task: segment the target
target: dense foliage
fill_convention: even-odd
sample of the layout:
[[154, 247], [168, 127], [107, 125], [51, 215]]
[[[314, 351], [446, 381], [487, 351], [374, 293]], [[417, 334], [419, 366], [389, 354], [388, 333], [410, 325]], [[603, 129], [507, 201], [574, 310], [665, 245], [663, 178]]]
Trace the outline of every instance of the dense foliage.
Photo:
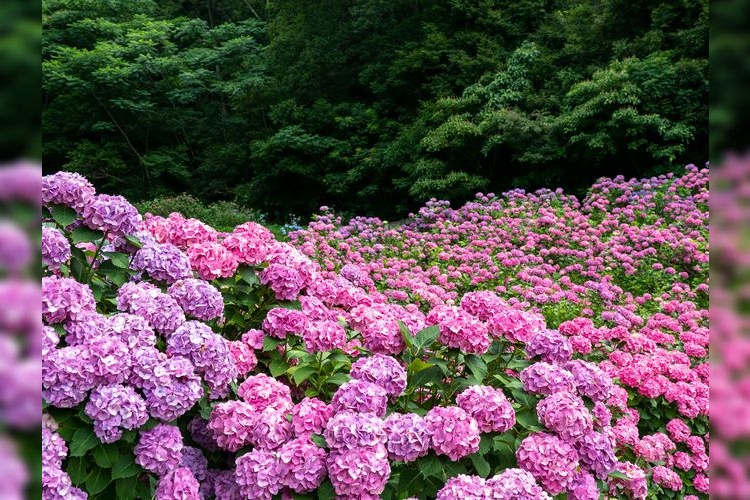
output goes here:
[[182, 2], [65, 0], [44, 0], [44, 168], [80, 171], [99, 186], [137, 200], [187, 191], [206, 202], [231, 199], [282, 220], [290, 214], [306, 216], [324, 203], [346, 213], [392, 217], [413, 210], [430, 197], [466, 202], [475, 192], [559, 185], [569, 190], [584, 189], [602, 175], [640, 176], [664, 172], [706, 155], [708, 86], [707, 35], [707, 0], [625, 2], [614, 0], [383, 1], [375, 0]]
[[446, 201], [430, 201], [409, 223], [394, 228], [376, 218], [355, 218], [345, 224], [327, 211], [284, 244], [256, 222], [243, 223], [227, 234], [176, 213], [164, 217], [140, 214], [124, 197], [101, 194], [82, 176], [62, 172], [43, 178], [42, 281], [44, 426], [42, 443], [44, 498], [243, 499], [298, 498], [596, 499], [606, 492], [618, 498], [708, 498], [708, 170], [688, 166], [685, 175], [626, 181], [621, 178], [599, 180], [584, 201], [550, 190], [483, 195], [455, 210]]

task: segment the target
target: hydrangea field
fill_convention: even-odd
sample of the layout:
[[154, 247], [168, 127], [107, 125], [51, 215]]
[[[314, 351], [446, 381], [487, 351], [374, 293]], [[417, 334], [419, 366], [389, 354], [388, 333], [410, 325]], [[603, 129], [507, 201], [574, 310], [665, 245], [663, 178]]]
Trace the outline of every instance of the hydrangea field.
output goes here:
[[290, 234], [290, 242], [277, 241], [268, 229], [248, 221], [227, 234], [176, 213], [166, 218], [139, 213], [125, 198], [98, 193], [78, 174], [60, 172], [43, 178], [44, 225], [42, 229], [43, 302], [43, 498], [202, 499], [498, 499], [502, 500], [632, 498], [708, 498], [708, 170], [687, 166], [684, 173], [639, 180], [600, 179], [583, 200], [552, 190], [482, 194], [458, 209], [435, 199], [397, 225], [365, 216], [346, 221], [324, 206], [307, 228]]

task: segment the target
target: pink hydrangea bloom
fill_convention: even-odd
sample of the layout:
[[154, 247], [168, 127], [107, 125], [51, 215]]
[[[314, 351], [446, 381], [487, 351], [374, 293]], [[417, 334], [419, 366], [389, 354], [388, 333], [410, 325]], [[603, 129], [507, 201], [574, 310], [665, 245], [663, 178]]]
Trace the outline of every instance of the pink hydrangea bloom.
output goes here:
[[447, 455], [450, 459], [455, 461], [476, 452], [479, 448], [480, 436], [480, 430], [477, 421], [462, 409], [456, 406], [449, 407], [436, 407], [430, 410], [424, 418], [425, 422], [430, 433], [432, 449], [439, 455]]

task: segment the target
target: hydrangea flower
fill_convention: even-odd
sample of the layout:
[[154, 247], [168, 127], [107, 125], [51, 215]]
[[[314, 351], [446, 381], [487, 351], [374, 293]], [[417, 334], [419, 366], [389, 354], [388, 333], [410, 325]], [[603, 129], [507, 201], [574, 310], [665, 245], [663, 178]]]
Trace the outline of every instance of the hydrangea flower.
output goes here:
[[552, 495], [558, 495], [568, 488], [575, 476], [575, 472], [579, 465], [579, 459], [576, 451], [572, 446], [556, 436], [545, 433], [534, 433], [525, 438], [516, 451], [516, 455], [519, 468], [530, 472], [539, 483]]
[[380, 417], [385, 416], [387, 403], [387, 394], [386, 390], [377, 385], [361, 380], [355, 379], [345, 383], [337, 390], [332, 399], [331, 405], [335, 413], [346, 411], [361, 413], [371, 412]]
[[199, 490], [200, 484], [188, 467], [180, 467], [169, 472], [161, 478], [157, 484], [155, 494], [157, 500], [187, 500], [200, 498]]
[[280, 411], [290, 411], [293, 406], [289, 387], [278, 381], [264, 374], [257, 374], [246, 379], [238, 388], [237, 395], [252, 407], [255, 412], [259, 413], [269, 407], [273, 408]]
[[352, 498], [375, 498], [382, 493], [390, 476], [391, 470], [386, 449], [382, 446], [377, 447], [357, 448], [349, 450], [333, 452], [328, 455], [327, 462], [328, 474], [336, 494], [340, 496]]
[[134, 449], [135, 461], [145, 469], [158, 475], [163, 476], [178, 468], [182, 460], [183, 440], [178, 426], [161, 423], [150, 429], [141, 431], [139, 440]]
[[691, 435], [690, 429], [686, 423], [681, 419], [676, 418], [669, 421], [666, 426], [666, 429], [670, 437], [674, 442], [678, 443], [682, 443], [686, 441]]
[[249, 498], [261, 500], [269, 500], [280, 491], [284, 484], [278, 457], [275, 453], [261, 449], [257, 449], [236, 458], [235, 478], [243, 498]]
[[577, 390], [580, 395], [589, 397], [592, 401], [597, 402], [606, 401], [610, 396], [613, 386], [612, 378], [594, 363], [581, 360], [573, 360], [565, 363], [565, 368], [572, 373]]
[[118, 310], [144, 317], [157, 332], [168, 335], [175, 331], [185, 320], [184, 313], [174, 298], [164, 293], [154, 285], [146, 282], [130, 282], [123, 285], [118, 291], [117, 304]]
[[42, 318], [49, 324], [62, 323], [66, 321], [75, 321], [84, 314], [94, 312], [96, 305], [92, 291], [87, 285], [80, 283], [73, 279], [53, 275], [42, 277]]
[[436, 324], [440, 326], [439, 342], [447, 346], [458, 349], [465, 353], [484, 354], [487, 350], [491, 342], [486, 325], [462, 309], [446, 306], [438, 306], [430, 311], [427, 317], [427, 322], [432, 325]]
[[505, 469], [502, 473], [489, 478], [485, 483], [488, 490], [487, 495], [487, 499], [500, 500], [551, 500], [551, 498], [537, 483], [533, 475], [525, 470], [515, 468]]
[[272, 407], [269, 407], [259, 413], [250, 437], [250, 441], [255, 447], [270, 450], [274, 450], [292, 438], [291, 423], [286, 412], [278, 410]]
[[551, 364], [544, 362], [538, 362], [523, 369], [520, 374], [520, 379], [523, 385], [524, 390], [530, 393], [548, 395], [560, 392], [575, 392], [574, 376], [567, 370], [557, 365]]
[[424, 419], [430, 433], [432, 449], [439, 455], [447, 455], [451, 460], [456, 461], [479, 450], [480, 431], [477, 421], [462, 409], [456, 406], [449, 407], [435, 407], [428, 412]]
[[456, 404], [477, 420], [481, 432], [505, 432], [511, 429], [515, 424], [515, 413], [510, 403], [501, 390], [485, 386], [471, 386], [460, 393], [456, 398]]
[[300, 336], [309, 328], [309, 323], [305, 314], [301, 311], [281, 307], [277, 307], [268, 311], [267, 315], [262, 324], [263, 330], [272, 337], [284, 339], [288, 333]]
[[331, 450], [340, 451], [358, 448], [382, 446], [386, 443], [387, 437], [384, 428], [384, 421], [372, 413], [357, 413], [346, 411], [335, 414], [328, 422], [324, 434], [327, 443]]
[[112, 195], [100, 194], [93, 197], [85, 204], [82, 216], [84, 221], [90, 228], [103, 231], [103, 232], [114, 235], [127, 235], [133, 233], [138, 227], [140, 223], [140, 216], [136, 208], [123, 197], [116, 195]]
[[565, 440], [572, 443], [578, 440], [593, 430], [593, 417], [580, 398], [567, 392], [559, 392], [546, 397], [539, 402], [536, 409], [539, 421], [549, 429], [555, 432]]
[[139, 348], [151, 347], [155, 346], [157, 341], [155, 332], [146, 319], [133, 314], [123, 313], [119, 313], [107, 318], [107, 324], [108, 332], [117, 335], [126, 345], [129, 350], [134, 351]]
[[171, 421], [183, 415], [204, 395], [200, 377], [194, 372], [194, 368], [191, 362], [183, 357], [164, 358], [154, 365], [153, 378], [148, 381], [143, 388], [148, 410], [153, 417], [166, 421]]
[[393, 401], [404, 392], [407, 382], [407, 376], [406, 371], [398, 360], [392, 357], [379, 354], [374, 354], [373, 356], [360, 358], [352, 364], [350, 371], [351, 378], [372, 383], [384, 389]]
[[55, 205], [63, 205], [74, 209], [80, 214], [88, 204], [90, 204], [96, 193], [94, 186], [81, 174], [61, 171], [53, 174], [42, 177], [42, 189], [41, 193], [42, 201], [46, 206]]
[[344, 349], [348, 340], [345, 329], [335, 321], [327, 320], [311, 322], [308, 327], [302, 334], [307, 352], [313, 353], [330, 351], [334, 349]]
[[88, 362], [89, 352], [88, 348], [83, 346], [69, 346], [58, 349], [53, 349], [42, 360], [42, 396], [50, 405], [62, 408], [71, 408], [82, 402], [90, 390], [96, 385], [96, 381], [90, 372], [90, 366]]
[[182, 279], [189, 278], [192, 276], [192, 272], [189, 259], [185, 253], [175, 246], [168, 243], [161, 244], [155, 243], [149, 245], [145, 245], [136, 252], [133, 258], [131, 265], [132, 269], [141, 272], [146, 272], [151, 279], [171, 284]]
[[189, 469], [197, 480], [202, 481], [206, 478], [208, 469], [208, 462], [201, 449], [190, 446], [184, 446], [183, 449], [181, 466]]
[[258, 361], [254, 351], [249, 345], [241, 341], [228, 341], [227, 343], [231, 357], [237, 371], [238, 378], [244, 376], [250, 373], [257, 365]]
[[384, 427], [387, 438], [387, 447], [390, 459], [406, 462], [412, 462], [428, 453], [431, 441], [430, 431], [423, 418], [413, 413], [401, 414], [397, 413], [393, 413], [386, 418]]
[[457, 500], [461, 499], [470, 500], [483, 500], [487, 497], [488, 489], [483, 478], [476, 476], [471, 476], [460, 474], [449, 479], [441, 489], [437, 493], [436, 500]]
[[564, 363], [570, 360], [572, 355], [572, 347], [569, 340], [557, 330], [542, 329], [535, 332], [527, 341], [525, 346], [525, 350], [529, 358], [539, 357], [543, 361], [551, 363]]
[[187, 254], [193, 268], [197, 273], [198, 277], [208, 281], [219, 278], [227, 278], [233, 276], [237, 269], [238, 265], [238, 261], [234, 254], [218, 243], [208, 241], [193, 244], [187, 247]]
[[214, 439], [220, 448], [233, 452], [238, 450], [250, 442], [251, 437], [259, 417], [257, 413], [253, 407], [242, 401], [231, 400], [217, 404], [213, 408], [207, 426], [212, 433]]
[[669, 490], [676, 491], [680, 491], [683, 487], [683, 482], [679, 475], [674, 471], [663, 466], [655, 466], [652, 472], [652, 478], [655, 483]]
[[575, 476], [569, 487], [569, 498], [572, 500], [599, 500], [601, 496], [595, 478], [590, 473], [583, 471], [578, 471]]
[[69, 321], [64, 324], [65, 333], [65, 342], [69, 345], [85, 345], [90, 342], [93, 338], [100, 336], [108, 335], [111, 331], [110, 320], [108, 317], [93, 311], [91, 312], [84, 312], [79, 315], [75, 321]]
[[141, 396], [131, 387], [117, 384], [96, 387], [91, 393], [90, 399], [85, 408], [85, 413], [94, 421], [94, 432], [103, 443], [111, 443], [121, 439], [123, 429], [130, 430], [136, 429], [145, 424], [148, 419], [145, 402]]
[[57, 229], [45, 226], [42, 226], [41, 251], [42, 264], [51, 269], [59, 269], [61, 265], [65, 263], [70, 259], [71, 253], [71, 249], [70, 244], [65, 236]]
[[312, 491], [320, 485], [327, 475], [326, 461], [327, 455], [324, 449], [317, 446], [307, 437], [294, 439], [283, 445], [279, 452], [279, 463], [280, 475], [285, 486], [298, 493], [304, 493]]
[[576, 444], [576, 448], [582, 465], [586, 467], [596, 475], [600, 479], [605, 479], [614, 468], [617, 462], [612, 441], [609, 437], [601, 433], [592, 431], [585, 434], [580, 438]]
[[297, 437], [304, 437], [313, 434], [321, 434], [333, 415], [333, 409], [328, 405], [319, 399], [306, 397], [292, 408], [292, 425], [294, 432]]
[[616, 496], [623, 493], [630, 495], [635, 500], [644, 500], [648, 494], [648, 488], [646, 474], [640, 467], [630, 462], [620, 462], [616, 465], [615, 470], [625, 475], [628, 479], [612, 478], [609, 479], [610, 493]]
[[200, 320], [207, 321], [221, 317], [224, 310], [224, 302], [220, 291], [209, 283], [199, 279], [190, 278], [177, 281], [169, 287], [168, 294], [173, 297], [187, 315]]

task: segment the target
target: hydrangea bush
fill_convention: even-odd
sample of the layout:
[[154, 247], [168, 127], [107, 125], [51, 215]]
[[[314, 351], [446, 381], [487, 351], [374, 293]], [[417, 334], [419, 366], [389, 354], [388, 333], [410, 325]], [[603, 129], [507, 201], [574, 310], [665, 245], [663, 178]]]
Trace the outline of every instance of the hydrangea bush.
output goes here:
[[176, 213], [166, 217], [141, 214], [121, 197], [100, 194], [80, 175], [61, 172], [43, 178], [44, 226], [42, 233], [43, 296], [44, 498], [160, 499], [383, 498], [497, 499], [707, 498], [708, 482], [707, 171], [688, 166], [685, 175], [639, 180], [603, 179], [582, 203], [557, 191], [485, 195], [457, 210], [433, 200], [399, 228], [375, 219], [356, 218], [345, 224], [328, 210], [284, 244], [260, 225], [248, 221], [227, 234]]

